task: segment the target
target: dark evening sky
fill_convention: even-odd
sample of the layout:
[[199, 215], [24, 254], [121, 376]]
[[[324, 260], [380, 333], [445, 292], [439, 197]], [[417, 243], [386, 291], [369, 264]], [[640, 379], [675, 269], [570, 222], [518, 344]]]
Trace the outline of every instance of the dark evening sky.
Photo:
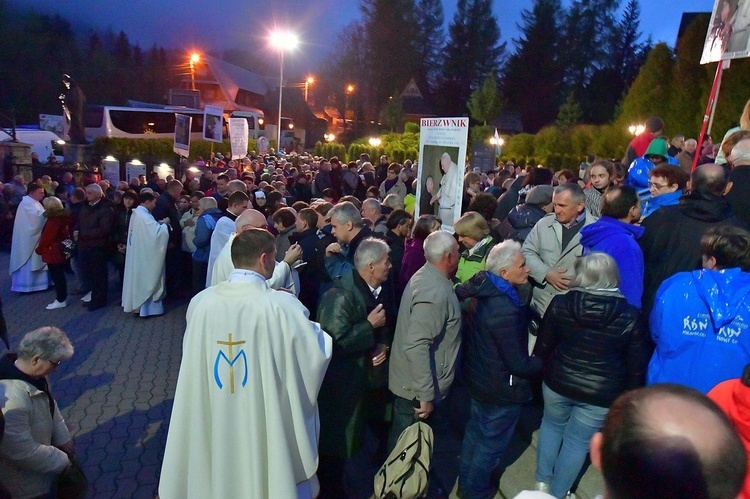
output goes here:
[[[9, 5], [30, 6], [44, 13], [57, 12], [73, 22], [80, 22], [89, 27], [105, 29], [110, 25], [115, 32], [125, 31], [133, 43], [138, 42], [144, 49], [155, 43], [170, 48], [185, 47], [186, 52], [192, 48], [205, 51], [246, 47], [251, 50], [267, 51], [267, 31], [274, 23], [294, 29], [303, 43], [295, 54], [288, 55], [290, 59], [297, 58], [296, 65], [308, 65], [310, 69], [330, 51], [342, 27], [360, 17], [359, 0], [218, 0], [211, 2], [203, 0], [59, 0], [38, 2], [40, 0], [8, 0]], [[655, 41], [666, 41], [670, 46], [674, 44], [682, 12], [711, 11], [715, 0], [641, 0], [641, 28], [645, 35], [651, 35]], [[494, 0], [494, 13], [499, 23], [503, 39], [512, 51], [511, 39], [518, 34], [517, 24], [522, 10], [531, 6], [532, 0]], [[446, 26], [455, 12], [456, 0], [444, 0]]]

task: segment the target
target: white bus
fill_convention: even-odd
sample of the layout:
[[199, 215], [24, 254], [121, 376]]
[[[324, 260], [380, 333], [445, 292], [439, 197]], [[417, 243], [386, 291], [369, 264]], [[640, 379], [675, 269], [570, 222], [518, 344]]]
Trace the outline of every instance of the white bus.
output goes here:
[[85, 134], [89, 140], [99, 137], [152, 138], [173, 138], [175, 129], [175, 113], [183, 114], [192, 116], [191, 137], [199, 140], [202, 136], [204, 114], [202, 110], [175, 107], [171, 108], [147, 108], [104, 106], [87, 106], [84, 115]]

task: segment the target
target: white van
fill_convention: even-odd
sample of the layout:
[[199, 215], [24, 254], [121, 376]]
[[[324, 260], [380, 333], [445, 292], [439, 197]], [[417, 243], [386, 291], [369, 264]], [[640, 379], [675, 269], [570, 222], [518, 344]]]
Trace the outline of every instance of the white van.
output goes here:
[[[30, 144], [32, 153], [36, 152], [41, 162], [46, 163], [51, 155], [55, 156], [60, 164], [63, 160], [62, 141], [59, 136], [54, 133], [49, 131], [21, 129], [16, 128], [16, 139], [20, 142]], [[4, 129], [0, 131], [0, 141], [11, 141], [10, 129]]]

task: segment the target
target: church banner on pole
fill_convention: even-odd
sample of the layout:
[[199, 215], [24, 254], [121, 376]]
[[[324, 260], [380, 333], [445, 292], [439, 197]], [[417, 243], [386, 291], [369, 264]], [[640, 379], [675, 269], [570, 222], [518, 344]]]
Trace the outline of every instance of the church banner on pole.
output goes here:
[[189, 157], [192, 120], [191, 116], [175, 113], [175, 130], [173, 150], [175, 153], [182, 157]]
[[462, 117], [454, 118], [421, 118], [420, 123], [420, 144], [418, 182], [416, 193], [415, 218], [423, 214], [435, 214], [441, 219], [443, 229], [452, 232], [454, 223], [461, 216], [461, 205], [463, 194], [463, 180], [465, 172], [469, 119]]
[[248, 152], [249, 138], [249, 128], [247, 119], [243, 118], [229, 118], [228, 123], [232, 159], [240, 159], [246, 157]]

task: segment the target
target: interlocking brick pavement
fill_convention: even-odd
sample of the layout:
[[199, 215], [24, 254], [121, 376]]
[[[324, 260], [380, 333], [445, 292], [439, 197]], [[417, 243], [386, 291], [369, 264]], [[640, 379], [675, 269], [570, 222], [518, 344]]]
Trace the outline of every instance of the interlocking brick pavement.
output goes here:
[[[109, 306], [90, 313], [80, 304], [80, 296], [69, 295], [67, 308], [49, 311], [44, 307], [55, 299], [54, 290], [27, 294], [11, 293], [8, 273], [9, 255], [4, 251], [0, 256], [0, 290], [11, 343], [11, 349], [15, 349], [23, 334], [38, 327], [49, 325], [60, 327], [70, 338], [76, 351], [71, 360], [63, 363], [50, 376], [52, 390], [75, 441], [75, 447], [90, 483], [90, 497], [103, 498], [116, 497], [153, 498], [156, 493], [181, 356], [187, 300], [167, 305], [165, 315], [146, 319], [124, 313], [117, 303], [120, 297], [115, 271], [110, 272]], [[73, 282], [69, 275], [69, 289]]]

